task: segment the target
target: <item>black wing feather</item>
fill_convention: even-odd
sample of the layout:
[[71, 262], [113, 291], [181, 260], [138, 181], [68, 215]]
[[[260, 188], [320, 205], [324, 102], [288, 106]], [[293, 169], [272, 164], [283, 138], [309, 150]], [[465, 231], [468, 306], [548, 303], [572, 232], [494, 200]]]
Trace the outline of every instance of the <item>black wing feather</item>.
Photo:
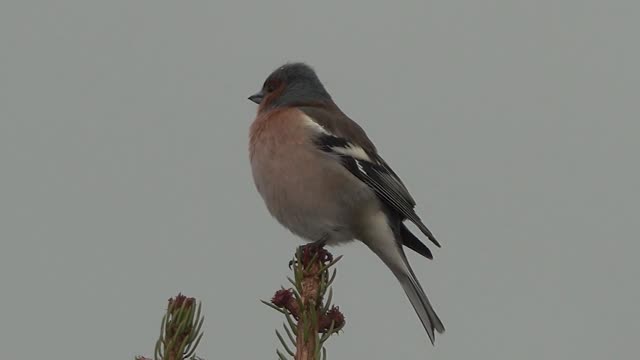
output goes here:
[[414, 235], [410, 231], [404, 224], [400, 224], [400, 234], [404, 245], [416, 252], [420, 254], [429, 259], [433, 259], [433, 256], [429, 248]]

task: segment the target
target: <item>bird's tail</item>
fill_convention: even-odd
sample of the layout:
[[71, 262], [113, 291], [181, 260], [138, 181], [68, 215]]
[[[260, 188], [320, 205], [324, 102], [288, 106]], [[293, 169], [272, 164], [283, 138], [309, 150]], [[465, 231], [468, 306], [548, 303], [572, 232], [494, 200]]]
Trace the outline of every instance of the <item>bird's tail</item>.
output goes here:
[[421, 321], [432, 343], [435, 341], [435, 332], [443, 333], [445, 329], [441, 321], [436, 314], [431, 305], [424, 291], [418, 281], [404, 253], [402, 246], [402, 241], [396, 238], [403, 235], [394, 233], [389, 225], [387, 216], [381, 212], [369, 219], [369, 222], [365, 228], [367, 230], [360, 238], [387, 266], [393, 273], [399, 281], [413, 307]]
[[407, 271], [391, 269], [399, 281], [407, 296], [429, 336], [432, 344], [435, 342], [435, 335], [434, 330], [441, 334], [445, 331], [444, 326], [431, 305], [429, 300], [408, 263], [405, 258], [406, 269]]
[[384, 246], [384, 248], [379, 248], [371, 243], [366, 244], [372, 249], [389, 268], [399, 281], [409, 300], [428, 334], [432, 344], [435, 342], [435, 332], [442, 333], [446, 330], [432, 307], [428, 298], [413, 272], [400, 244], [396, 243], [390, 246]]

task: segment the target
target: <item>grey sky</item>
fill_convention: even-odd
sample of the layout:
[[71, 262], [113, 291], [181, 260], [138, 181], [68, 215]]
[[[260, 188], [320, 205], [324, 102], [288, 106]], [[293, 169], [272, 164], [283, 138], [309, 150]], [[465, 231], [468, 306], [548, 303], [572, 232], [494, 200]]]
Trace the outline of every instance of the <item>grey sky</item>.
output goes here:
[[0, 9], [0, 359], [130, 359], [136, 354], [151, 354], [166, 299], [179, 291], [203, 300], [206, 313], [206, 336], [199, 353], [207, 359], [273, 359], [277, 341], [272, 331], [283, 319], [260, 303], [285, 282], [288, 260], [299, 241], [270, 218], [252, 184], [247, 156], [247, 132], [256, 107], [245, 98], [257, 90], [268, 73], [286, 60], [306, 61], [313, 65], [338, 104], [367, 130], [419, 203], [418, 210], [443, 245], [431, 262], [410, 254], [410, 261], [448, 329], [433, 349], [399, 285], [387, 269], [359, 243], [333, 249], [334, 254], [343, 254], [334, 296], [347, 318], [346, 331], [329, 342], [330, 359], [627, 359], [637, 355], [640, 315], [638, 219], [640, 198], [639, 138], [640, 60], [638, 1], [481, 1], [349, 2], [125, 1], [3, 1]]

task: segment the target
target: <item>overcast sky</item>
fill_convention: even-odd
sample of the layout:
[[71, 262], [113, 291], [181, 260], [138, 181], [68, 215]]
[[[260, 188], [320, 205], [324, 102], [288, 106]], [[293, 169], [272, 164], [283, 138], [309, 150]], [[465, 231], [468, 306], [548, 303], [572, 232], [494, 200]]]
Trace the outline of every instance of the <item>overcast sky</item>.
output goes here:
[[207, 333], [198, 353], [206, 359], [273, 359], [278, 342], [273, 330], [283, 322], [279, 314], [258, 303], [286, 283], [287, 264], [299, 240], [270, 218], [253, 184], [248, 161], [247, 134], [256, 106], [247, 100], [272, 70], [286, 61], [305, 61], [312, 65], [342, 109], [363, 126], [418, 201], [418, 211], [443, 245], [432, 262], [412, 254], [409, 258], [447, 329], [433, 348], [397, 281], [378, 259], [358, 242], [331, 250], [345, 256], [339, 266], [334, 299], [348, 319], [344, 333], [328, 342], [329, 359], [628, 359], [636, 356], [640, 327], [640, 275], [638, 231], [640, 208], [640, 106], [640, 3], [636, 1], [555, 0], [527, 1], [254, 1], [0, 1], [0, 359], [129, 359], [138, 354], [151, 355], [167, 299], [180, 291], [204, 301]]

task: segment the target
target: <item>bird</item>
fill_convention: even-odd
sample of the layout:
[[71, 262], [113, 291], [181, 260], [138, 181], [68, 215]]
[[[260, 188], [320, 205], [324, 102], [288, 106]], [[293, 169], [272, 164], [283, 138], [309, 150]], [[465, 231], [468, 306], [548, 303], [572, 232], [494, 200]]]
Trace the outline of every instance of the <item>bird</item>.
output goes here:
[[435, 344], [435, 332], [443, 333], [445, 329], [411, 267], [405, 254], [403, 246], [429, 259], [433, 258], [431, 250], [406, 227], [405, 221], [411, 221], [436, 247], [440, 244], [415, 211], [416, 202], [400, 178], [383, 159], [363, 128], [345, 114], [334, 101], [312, 67], [303, 62], [292, 62], [278, 67], [267, 77], [259, 91], [247, 98], [258, 105], [256, 116], [249, 129], [249, 157], [254, 183], [269, 212], [279, 223], [304, 240], [321, 245], [335, 245], [357, 240], [363, 243], [378, 256], [396, 277], [423, 325], [432, 344]]

